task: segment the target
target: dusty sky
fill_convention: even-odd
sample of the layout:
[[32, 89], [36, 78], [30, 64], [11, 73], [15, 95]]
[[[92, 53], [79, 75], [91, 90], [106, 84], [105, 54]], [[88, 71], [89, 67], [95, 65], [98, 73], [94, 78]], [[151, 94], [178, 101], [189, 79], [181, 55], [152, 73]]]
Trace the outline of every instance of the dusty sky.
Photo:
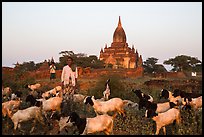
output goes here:
[[134, 46], [142, 56], [144, 61], [149, 57], [159, 58], [158, 63], [163, 63], [164, 60], [180, 55], [187, 55], [195, 57], [202, 61], [202, 2], [174, 2], [166, 3], [152, 2], [154, 3], [147, 2], [143, 3], [139, 2], [126, 2], [100, 3], [88, 2], [84, 3], [80, 2], [75, 3], [71, 2], [59, 3], [53, 2], [49, 3], [45, 2], [35, 2], [31, 3], [22, 2], [18, 3], [12, 2], [2, 2], [2, 66], [14, 67], [13, 64], [17, 62], [21, 63], [31, 61], [38, 63], [43, 61], [52, 57], [58, 62], [60, 57], [59, 52], [63, 50], [70, 50], [76, 53], [85, 53], [88, 55], [95, 55], [99, 57], [100, 49], [105, 47], [105, 43], [109, 47], [113, 40], [113, 34], [117, 26], [119, 15], [121, 18], [121, 22], [126, 34], [127, 42], [131, 48], [133, 44]]

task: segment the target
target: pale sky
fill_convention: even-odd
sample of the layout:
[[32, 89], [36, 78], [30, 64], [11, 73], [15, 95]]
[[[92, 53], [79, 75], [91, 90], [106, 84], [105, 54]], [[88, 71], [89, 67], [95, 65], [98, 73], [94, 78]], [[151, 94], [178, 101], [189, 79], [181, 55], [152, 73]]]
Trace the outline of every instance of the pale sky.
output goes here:
[[121, 17], [122, 26], [126, 34], [127, 43], [130, 47], [134, 46], [138, 51], [139, 55], [142, 55], [143, 61], [150, 57], [154, 57], [159, 59], [157, 62], [162, 64], [164, 60], [180, 55], [186, 55], [196, 57], [202, 61], [202, 2], [151, 2], [142, 2], [96, 2], [59, 2], [61, 3], [53, 2], [17, 2], [2, 2], [2, 66], [15, 67], [11, 65], [17, 62], [21, 63], [30, 61], [34, 61], [36, 63], [42, 62], [46, 59], [51, 59], [52, 56], [56, 62], [59, 62], [59, 52], [63, 50], [73, 51], [75, 53], [84, 53], [88, 55], [95, 55], [99, 57], [101, 48], [104, 48], [106, 43], [109, 48], [113, 40], [113, 34], [118, 24], [118, 18]]

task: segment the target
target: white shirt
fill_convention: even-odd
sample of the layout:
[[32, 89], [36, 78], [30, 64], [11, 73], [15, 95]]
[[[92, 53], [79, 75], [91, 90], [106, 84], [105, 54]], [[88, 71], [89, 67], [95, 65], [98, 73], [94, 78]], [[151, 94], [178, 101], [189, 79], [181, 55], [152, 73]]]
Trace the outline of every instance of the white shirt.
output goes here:
[[50, 73], [55, 73], [55, 71], [56, 67], [51, 65], [50, 66]]
[[74, 72], [73, 73], [72, 69], [67, 65], [63, 67], [61, 78], [61, 82], [64, 82], [64, 85], [69, 84], [70, 80], [71, 77], [71, 80], [72, 86], [75, 86], [76, 84], [75, 78], [78, 78], [78, 73], [77, 68], [76, 66], [76, 71]]

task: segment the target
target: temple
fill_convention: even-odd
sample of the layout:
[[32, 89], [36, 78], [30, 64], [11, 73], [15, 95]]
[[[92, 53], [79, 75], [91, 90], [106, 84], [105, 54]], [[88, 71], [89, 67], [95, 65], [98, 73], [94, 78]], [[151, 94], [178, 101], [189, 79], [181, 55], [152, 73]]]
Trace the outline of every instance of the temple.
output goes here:
[[133, 68], [142, 67], [142, 56], [138, 54], [137, 49], [136, 51], [133, 44], [131, 49], [126, 42], [126, 35], [124, 30], [122, 26], [120, 16], [119, 17], [118, 25], [113, 35], [113, 42], [112, 42], [110, 47], [107, 47], [107, 44], [106, 44], [104, 49], [101, 49], [99, 59], [104, 61], [106, 67], [110, 66], [113, 68]]

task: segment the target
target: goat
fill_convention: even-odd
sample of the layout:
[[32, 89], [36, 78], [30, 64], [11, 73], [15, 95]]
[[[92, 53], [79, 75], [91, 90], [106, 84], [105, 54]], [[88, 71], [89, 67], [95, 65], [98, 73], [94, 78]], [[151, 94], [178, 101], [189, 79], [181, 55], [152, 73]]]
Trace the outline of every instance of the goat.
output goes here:
[[12, 100], [2, 103], [2, 113], [4, 117], [5, 117], [7, 114], [10, 119], [11, 117], [13, 112], [17, 111], [20, 105], [21, 102], [23, 102], [19, 99], [20, 100]]
[[146, 112], [145, 117], [150, 118], [152, 118], [156, 123], [156, 133], [154, 134], [158, 135], [161, 128], [163, 127], [163, 131], [166, 136], [166, 130], [165, 126], [170, 124], [174, 122], [175, 120], [177, 124], [180, 124], [181, 122], [181, 117], [179, 109], [173, 108], [170, 109], [168, 111], [161, 113], [157, 113], [153, 110], [152, 109], [146, 110]]
[[161, 100], [162, 97], [166, 99], [169, 99], [173, 97], [173, 93], [172, 92], [165, 89], [162, 89], [159, 96]]
[[73, 102], [79, 102], [80, 103], [81, 101], [82, 103], [85, 98], [85, 96], [81, 94], [73, 94]]
[[17, 95], [13, 93], [11, 95], [11, 100], [15, 100], [17, 97]]
[[106, 82], [105, 87], [106, 85], [106, 89], [103, 93], [103, 96], [105, 100], [109, 100], [108, 99], [110, 95], [110, 91], [109, 84], [110, 80], [109, 78]]
[[[36, 120], [42, 124], [43, 126], [45, 125], [44, 122], [41, 112], [40, 108], [35, 106], [32, 107], [30, 107], [22, 110], [18, 110], [16, 113], [15, 112], [11, 118], [12, 121], [14, 125], [14, 133], [19, 126], [20, 129], [20, 123], [26, 121], [30, 121], [28, 120], [34, 119], [34, 124], [37, 122], [36, 121]], [[32, 129], [31, 129], [30, 133], [33, 132], [35, 125], [33, 125]]]
[[176, 95], [170, 91], [166, 90], [167, 89], [162, 89], [160, 93], [160, 100], [163, 96], [166, 100], [167, 99], [171, 102], [176, 103], [177, 102], [182, 103], [182, 99], [183, 100], [181, 96], [180, 95]]
[[111, 112], [116, 111], [121, 115], [122, 113], [124, 119], [125, 117], [125, 113], [123, 100], [119, 98], [113, 98], [107, 101], [99, 101], [95, 100], [94, 96], [90, 97], [92, 96], [88, 96], [84, 99], [84, 103], [87, 104], [89, 103], [94, 109], [94, 110], [96, 114], [97, 115], [101, 114], [99, 113], [106, 114], [107, 112]]
[[103, 132], [107, 135], [111, 135], [109, 134], [113, 133], [113, 120], [116, 116], [117, 115], [116, 113], [112, 116], [106, 115], [108, 114], [99, 115], [93, 118], [80, 118], [78, 114], [76, 112], [72, 112], [69, 118], [69, 121], [75, 125], [76, 125], [78, 129], [80, 134], [82, 135], [94, 133], [99, 132]]
[[145, 102], [141, 102], [144, 104], [138, 104], [143, 106], [147, 109], [151, 109], [157, 112], [157, 113], [161, 113], [166, 111], [170, 109], [171, 108], [177, 107], [178, 104], [176, 104], [172, 102], [158, 103], [156, 103], [148, 101], [143, 101]]
[[49, 98], [48, 100], [43, 99], [45, 98], [39, 99], [35, 99], [38, 101], [42, 101], [42, 107], [41, 105], [44, 114], [47, 119], [47, 115], [46, 112], [51, 111], [53, 111], [50, 117], [51, 119], [55, 111], [59, 111], [57, 112], [61, 113], [61, 105], [63, 98], [61, 97], [51, 97], [53, 98]]
[[26, 102], [30, 102], [31, 107], [32, 106], [36, 106], [40, 107], [41, 106], [41, 102], [36, 100], [36, 98], [32, 95], [28, 95], [26, 98]]
[[15, 92], [11, 94], [11, 100], [13, 100], [17, 98], [20, 98], [22, 96], [22, 92], [18, 91], [15, 91]]
[[133, 108], [138, 107], [138, 104], [133, 102], [129, 100], [123, 100], [124, 105], [125, 103], [124, 108], [131, 107]]
[[103, 97], [99, 99], [95, 99], [98, 101], [103, 101], [107, 100]]
[[140, 91], [142, 90], [135, 89], [137, 90], [132, 90], [138, 97], [139, 99], [143, 99], [148, 101], [153, 102], [153, 97], [150, 95], [145, 94], [142, 92]]
[[60, 86], [58, 86], [42, 94], [43, 99], [44, 98], [47, 98], [51, 96], [51, 95], [58, 96], [55, 94], [58, 94], [56, 93], [62, 90], [62, 87]]
[[62, 89], [62, 87], [60, 86], [56, 86], [55, 89], [57, 91], [61, 91]]
[[175, 96], [181, 96], [183, 98], [196, 98], [202, 96], [202, 94], [191, 93], [187, 93], [184, 91], [177, 89], [175, 89], [173, 95], [173, 96], [177, 97]]
[[11, 95], [12, 91], [10, 87], [3, 88], [2, 86], [2, 97], [7, 96], [5, 97], [9, 97]]
[[69, 127], [73, 126], [73, 124], [69, 122], [70, 123], [67, 123], [69, 118], [69, 116], [65, 117], [60, 117], [60, 119], [58, 123], [59, 125], [59, 129], [58, 134], [66, 127], [68, 126]]
[[47, 98], [51, 97], [51, 94], [52, 90], [50, 90], [42, 94], [42, 98]]
[[38, 98], [42, 96], [40, 95], [41, 93], [36, 91], [32, 91], [28, 93], [30, 94], [28, 95], [33, 95], [33, 97]]
[[28, 85], [28, 89], [29, 88], [33, 91], [41, 87], [41, 84], [37, 83], [33, 85]]
[[202, 96], [195, 98], [188, 98], [184, 99], [187, 101], [181, 103], [185, 104], [183, 105], [185, 106], [189, 105], [190, 106], [195, 110], [199, 110], [197, 109], [202, 108]]

